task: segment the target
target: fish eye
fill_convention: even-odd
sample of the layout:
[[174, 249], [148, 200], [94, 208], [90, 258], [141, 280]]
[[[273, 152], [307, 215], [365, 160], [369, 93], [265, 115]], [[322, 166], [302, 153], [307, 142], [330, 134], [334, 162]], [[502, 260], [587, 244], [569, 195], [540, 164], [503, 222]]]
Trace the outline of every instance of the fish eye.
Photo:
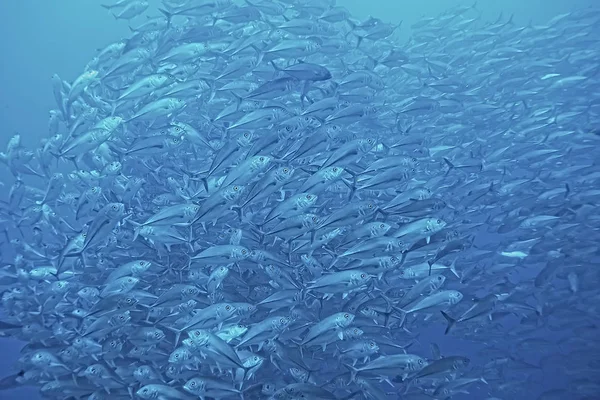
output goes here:
[[285, 319], [283, 318], [281, 318], [280, 321], [281, 324], [285, 324]]
[[228, 312], [231, 308], [228, 304], [225, 308]]
[[366, 278], [366, 274], [362, 273], [364, 274], [361, 274], [361, 278], [364, 278], [362, 279]]
[[239, 187], [238, 186], [234, 186], [233, 189], [234, 191], [238, 191]]
[[264, 157], [261, 157], [260, 156], [259, 161], [263, 162], [261, 161], [264, 161]]
[[287, 173], [288, 171], [287, 167], [286, 169], [285, 167], [283, 170], [284, 173]]
[[349, 319], [349, 314], [344, 314], [344, 318], [347, 319]]
[[414, 157], [410, 160], [414, 163], [418, 162], [416, 161], [418, 160]]
[[312, 197], [311, 195], [306, 195], [306, 197], [309, 201]]
[[332, 171], [335, 172], [337, 172], [338, 168], [337, 170], [337, 167], [333, 167]]
[[421, 359], [419, 359], [419, 365], [423, 365], [424, 361]]
[[112, 206], [113, 210], [117, 210], [118, 209], [117, 205], [114, 205]]
[[368, 205], [369, 208], [373, 208], [373, 205], [371, 204]]
[[441, 224], [441, 220], [439, 219], [437, 219], [437, 224]]
[[244, 248], [241, 252], [241, 253], [245, 255], [247, 252]]
[[372, 349], [375, 345], [375, 343], [374, 342], [370, 342], [370, 347], [372, 347]]
[[249, 137], [249, 133], [247, 132], [245, 132], [244, 135], [244, 137], [248, 138]]
[[317, 221], [317, 217], [315, 215], [313, 218], [312, 216], [312, 221], [315, 222]]
[[382, 230], [385, 226], [386, 225], [382, 223], [381, 225], [380, 223], [380, 228], [382, 228]]

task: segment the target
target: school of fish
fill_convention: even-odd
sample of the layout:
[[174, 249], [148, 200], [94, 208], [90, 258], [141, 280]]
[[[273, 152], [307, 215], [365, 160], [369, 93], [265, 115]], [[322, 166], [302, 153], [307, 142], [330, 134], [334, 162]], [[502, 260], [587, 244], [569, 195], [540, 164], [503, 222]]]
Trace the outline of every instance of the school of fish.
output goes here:
[[[163, 0], [157, 17], [146, 17], [150, 4], [137, 0], [121, 0], [105, 6], [115, 18], [129, 22], [132, 36], [104, 47], [73, 82], [51, 78], [57, 108], [50, 111], [49, 134], [37, 147], [25, 145], [25, 138], [16, 133], [0, 155], [4, 192], [1, 197], [2, 248], [0, 334], [25, 341], [13, 374], [0, 380], [2, 391], [21, 385], [37, 386], [44, 399], [142, 399], [324, 399], [597, 399], [600, 392], [599, 300], [600, 230], [600, 8], [590, 8], [559, 15], [542, 25], [519, 26], [506, 16], [486, 22], [476, 5], [457, 7], [412, 25], [409, 42], [400, 44], [395, 32], [403, 27], [372, 17], [360, 22], [332, 0], [175, 0]], [[477, 354], [466, 354], [428, 339], [433, 335], [441, 339], [453, 337], [479, 345]], [[556, 388], [542, 385], [546, 368], [558, 367]]]

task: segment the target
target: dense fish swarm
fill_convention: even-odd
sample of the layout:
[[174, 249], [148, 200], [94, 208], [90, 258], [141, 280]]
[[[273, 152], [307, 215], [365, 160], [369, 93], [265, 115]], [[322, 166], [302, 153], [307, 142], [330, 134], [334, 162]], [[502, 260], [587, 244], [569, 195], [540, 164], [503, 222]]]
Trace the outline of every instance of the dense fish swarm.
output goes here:
[[[51, 111], [49, 136], [36, 149], [26, 149], [16, 134], [1, 155], [7, 192], [0, 209], [6, 240], [3, 246], [1, 334], [26, 341], [15, 374], [1, 380], [0, 389], [35, 384], [46, 399], [446, 399], [476, 391], [479, 398], [597, 399], [600, 388], [599, 272], [600, 184], [598, 129], [600, 118], [600, 9], [588, 9], [557, 16], [543, 25], [516, 26], [511, 19], [483, 22], [476, 7], [459, 7], [412, 25], [414, 34], [405, 45], [393, 38], [397, 27], [375, 18], [357, 22], [345, 9], [321, 0], [249, 0], [241, 6], [226, 0], [163, 0], [160, 17], [131, 21], [132, 37], [103, 48], [72, 84], [53, 77], [57, 108]], [[480, 354], [462, 354], [453, 348], [429, 343], [432, 330], [441, 337], [444, 333], [482, 344]], [[107, 7], [117, 18], [129, 20], [146, 11], [148, 2], [121, 0]], [[544, 367], [560, 366], [555, 387], [543, 383]]]

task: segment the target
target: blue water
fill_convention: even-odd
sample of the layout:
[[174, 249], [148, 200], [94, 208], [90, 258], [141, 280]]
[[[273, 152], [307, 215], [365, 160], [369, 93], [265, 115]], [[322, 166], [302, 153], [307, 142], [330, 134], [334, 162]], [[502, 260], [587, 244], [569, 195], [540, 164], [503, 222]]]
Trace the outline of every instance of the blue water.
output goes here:
[[[83, 67], [96, 54], [97, 50], [121, 38], [129, 36], [129, 31], [125, 22], [117, 21], [100, 6], [99, 0], [67, 0], [53, 1], [31, 0], [5, 0], [0, 2], [0, 58], [0, 147], [13, 135], [19, 133], [25, 146], [33, 145], [46, 135], [49, 110], [56, 107], [49, 78], [56, 72], [66, 81], [71, 81], [81, 74]], [[436, 16], [448, 8], [458, 5], [469, 5], [473, 1], [443, 0], [422, 0], [418, 1], [398, 0], [338, 0], [338, 5], [347, 7], [355, 17], [362, 19], [370, 15], [391, 23], [404, 22], [396, 40], [403, 44], [411, 35], [410, 26], [425, 16]], [[480, 0], [477, 5], [485, 20], [494, 21], [501, 13], [505, 16], [513, 15], [516, 25], [540, 24], [559, 14], [598, 4], [593, 0]], [[475, 345], [458, 337], [444, 336], [441, 324], [439, 329], [418, 338], [423, 344], [434, 340], [441, 348], [452, 349], [452, 353], [470, 355], [476, 364], [483, 345]], [[3, 337], [0, 341], [0, 376], [14, 373], [13, 364], [19, 356], [20, 343]], [[0, 400], [36, 400], [40, 398], [35, 389], [24, 388], [0, 393]], [[542, 377], [537, 377], [540, 389], [564, 383], [565, 379], [557, 370], [549, 368]], [[485, 388], [457, 398], [468, 399], [483, 399], [488, 397]], [[8, 171], [0, 164], [0, 180], [7, 176]], [[530, 353], [527, 358], [534, 360], [540, 358]], [[492, 239], [482, 238], [481, 243], [489, 243]], [[524, 394], [523, 399], [535, 398]]]

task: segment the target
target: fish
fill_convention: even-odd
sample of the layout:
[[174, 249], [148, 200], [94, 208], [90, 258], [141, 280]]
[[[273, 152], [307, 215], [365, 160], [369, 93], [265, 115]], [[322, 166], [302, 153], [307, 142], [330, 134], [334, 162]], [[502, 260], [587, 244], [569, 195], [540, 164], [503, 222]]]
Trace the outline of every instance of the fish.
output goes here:
[[[374, 16], [358, 20], [350, 9], [332, 0], [160, 0], [155, 15], [145, 0], [116, 0], [102, 5], [111, 15], [105, 29], [127, 28], [122, 40], [104, 43], [85, 64], [57, 70], [50, 80], [51, 99], [44, 129], [34, 138], [17, 132], [0, 138], [0, 223], [1, 336], [24, 343], [0, 384], [4, 392], [27, 385], [49, 399], [246, 399], [459, 398], [593, 398], [598, 393], [598, 327], [599, 203], [598, 127], [600, 120], [598, 50], [600, 11], [596, 5], [526, 24], [506, 14], [490, 20], [488, 9], [476, 4], [450, 6], [407, 24]], [[551, 389], [537, 379], [540, 369], [562, 373]]]

